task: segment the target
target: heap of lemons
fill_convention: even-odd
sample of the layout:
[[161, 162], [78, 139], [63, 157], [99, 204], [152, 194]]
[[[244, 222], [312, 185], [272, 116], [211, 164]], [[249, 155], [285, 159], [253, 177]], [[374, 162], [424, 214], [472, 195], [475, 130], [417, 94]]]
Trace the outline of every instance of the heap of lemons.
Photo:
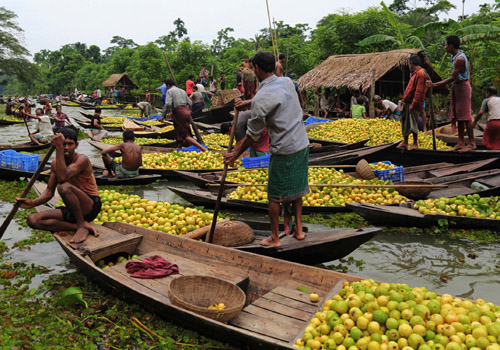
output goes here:
[[371, 164], [370, 163], [370, 167], [374, 170], [382, 171], [383, 170], [396, 169], [397, 167], [396, 165], [392, 164], [388, 164], [381, 162], [377, 162], [379, 163]]
[[208, 308], [208, 309], [213, 310], [222, 310], [226, 308], [226, 307], [224, 303], [217, 303], [210, 305]]
[[[378, 145], [402, 140], [401, 123], [393, 120], [379, 119], [340, 119], [333, 122], [329, 122], [321, 124], [308, 132], [309, 137], [319, 139], [348, 143], [352, 143], [367, 139], [371, 140], [366, 144], [373, 145]], [[432, 136], [421, 132], [418, 133], [419, 148], [432, 148]], [[436, 140], [437, 149], [451, 149], [442, 140]], [[412, 142], [412, 135], [409, 141]]]
[[10, 115], [2, 115], [4, 114], [0, 115], [0, 119], [7, 121], [22, 123], [23, 123], [23, 120]]
[[129, 110], [136, 110], [140, 109], [137, 107], [133, 107], [132, 105], [128, 105], [124, 107], [124, 109]]
[[188, 208], [175, 204], [171, 204], [167, 202], [155, 201], [144, 199], [136, 195], [130, 195], [117, 192], [113, 190], [100, 190], [99, 193], [101, 197], [102, 205], [101, 211], [98, 215], [94, 222], [98, 224], [105, 222], [123, 222], [175, 235], [183, 235], [197, 229], [212, 224], [213, 214], [209, 213], [193, 208]]
[[[151, 169], [180, 169], [182, 170], [219, 169], [223, 168], [223, 155], [219, 153], [209, 152], [189, 152], [173, 151], [175, 152], [163, 153], [147, 153], [143, 154], [143, 163], [142, 168]], [[235, 167], [241, 166], [241, 161], [239, 160], [235, 162]]]
[[[208, 148], [218, 150], [222, 150], [227, 149], [229, 142], [230, 137], [231, 136], [218, 133], [214, 133], [203, 136], [203, 140], [205, 144]], [[233, 145], [235, 144], [235, 140], [233, 140]]]
[[170, 125], [166, 126], [157, 130], [156, 131], [156, 132], [161, 133], [163, 133], [174, 130], [174, 126], [173, 125]]
[[102, 117], [101, 119], [101, 123], [106, 124], [123, 124], [125, 117], [118, 117], [114, 116], [116, 117]]
[[[345, 206], [346, 203], [355, 202], [360, 202], [384, 205], [396, 204], [406, 202], [407, 198], [399, 194], [395, 189], [389, 188], [362, 188], [340, 187], [314, 187], [310, 186], [310, 193], [303, 197], [303, 205], [308, 206]], [[391, 181], [384, 181], [376, 179], [370, 180], [357, 179], [343, 172], [343, 170], [338, 170], [331, 168], [309, 168], [308, 173], [308, 180], [310, 184], [337, 184], [380, 185], [391, 184]], [[268, 202], [266, 186], [240, 186], [228, 196], [231, 199], [237, 199], [261, 202]], [[226, 178], [228, 182], [259, 184], [267, 184], [267, 169], [257, 169], [249, 171], [231, 173]]]
[[165, 125], [161, 122], [157, 120], [150, 120], [142, 122], [142, 124], [149, 126], [161, 126]]
[[121, 127], [124, 125], [121, 123], [116, 123], [106, 124], [102, 123], [102, 125], [104, 128], [109, 127]]
[[493, 219], [500, 219], [500, 204], [499, 197], [487, 197], [481, 198], [479, 194], [475, 194], [471, 195], [462, 195], [451, 198], [442, 197], [437, 199], [429, 199], [416, 201], [413, 208], [424, 214], [441, 214], [467, 217]]
[[[140, 138], [135, 138], [135, 143], [139, 145], [160, 144], [166, 144], [174, 142], [172, 141], [174, 140], [166, 139], [160, 139], [144, 138], [138, 137]], [[115, 145], [119, 144], [123, 142], [123, 138], [119, 137], [113, 137], [111, 138], [106, 138], [101, 140], [100, 142], [107, 143], [105, 144]]]
[[310, 350], [325, 349], [352, 350], [500, 350], [500, 306], [488, 303], [481, 299], [474, 301], [459, 299], [447, 294], [439, 295], [422, 287], [412, 288], [405, 284], [393, 283], [377, 283], [372, 280], [364, 280], [359, 282], [344, 282], [343, 288], [330, 299], [325, 301], [322, 311], [315, 314], [294, 347]]

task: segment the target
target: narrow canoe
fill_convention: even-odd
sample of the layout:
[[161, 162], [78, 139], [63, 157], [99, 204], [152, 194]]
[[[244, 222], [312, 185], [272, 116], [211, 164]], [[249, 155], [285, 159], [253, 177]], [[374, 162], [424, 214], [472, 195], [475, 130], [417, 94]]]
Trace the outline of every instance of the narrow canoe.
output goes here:
[[234, 102], [232, 101], [221, 106], [215, 107], [208, 109], [204, 109], [201, 116], [197, 118], [193, 118], [193, 121], [198, 122], [209, 124], [218, 124], [232, 121], [233, 117], [230, 113], [234, 108]]
[[10, 120], [2, 119], [0, 116], [0, 126], [4, 126], [20, 124], [24, 124], [24, 121], [20, 119], [19, 120], [19, 121]]
[[380, 206], [363, 203], [347, 203], [349, 209], [363, 217], [372, 224], [378, 224], [387, 226], [404, 227], [427, 227], [439, 225], [439, 221], [444, 219], [452, 223], [452, 228], [456, 223], [455, 227], [462, 228], [489, 229], [497, 231], [500, 226], [500, 220], [446, 215], [438, 214], [421, 214], [415, 209], [403, 206], [397, 206], [393, 207], [385, 206]]
[[[88, 122], [83, 121], [76, 118], [74, 118], [75, 122], [83, 128], [85, 129], [89, 129], [92, 128], [91, 124]], [[122, 127], [120, 126], [106, 126], [106, 124], [102, 124], [102, 127], [107, 131], [122, 131]]]
[[12, 144], [0, 144], [0, 151], [3, 150], [7, 150], [9, 149], [14, 150], [19, 152], [23, 151], [24, 152], [32, 152], [49, 148], [50, 147], [50, 143], [39, 145], [35, 144], [31, 142], [24, 142], [26, 143]]
[[[434, 129], [436, 138], [445, 142], [450, 145], [456, 145], [458, 142], [458, 132], [454, 134], [451, 128], [451, 124], [447, 124]], [[478, 147], [483, 147], [482, 140], [483, 132], [474, 128], [473, 134], [474, 132], [474, 139]], [[432, 135], [432, 130], [429, 130], [425, 133]]]

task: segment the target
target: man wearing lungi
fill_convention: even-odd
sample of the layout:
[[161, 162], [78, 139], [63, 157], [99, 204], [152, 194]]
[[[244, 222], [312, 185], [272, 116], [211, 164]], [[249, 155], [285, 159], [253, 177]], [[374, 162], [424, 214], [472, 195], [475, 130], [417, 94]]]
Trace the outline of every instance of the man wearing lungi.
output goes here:
[[260, 139], [262, 130], [266, 127], [270, 138], [270, 159], [268, 173], [268, 189], [269, 213], [272, 231], [272, 235], [260, 242], [261, 245], [279, 247], [281, 244], [279, 238], [279, 227], [280, 203], [287, 205], [292, 204], [293, 213], [296, 218], [293, 236], [299, 240], [304, 239], [305, 235], [302, 230], [302, 197], [309, 192], [308, 178], [309, 140], [302, 121], [302, 112], [292, 79], [274, 76], [275, 62], [274, 55], [266, 51], [260, 51], [252, 59], [256, 75], [260, 83], [259, 88], [251, 104], [251, 117], [248, 121], [246, 135], [240, 145], [231, 153], [225, 154], [225, 164], [232, 164], [247, 148]]
[[484, 113], [488, 113], [487, 123], [483, 135], [482, 142], [485, 147], [490, 150], [500, 150], [500, 97], [498, 97], [496, 87], [491, 86], [486, 89], [486, 99], [483, 100], [480, 111], [474, 118], [473, 127], [475, 127], [477, 123]]
[[193, 138], [190, 127], [192, 122], [190, 105], [191, 106], [192, 102], [185, 91], [177, 87], [172, 79], [167, 79], [166, 84], [168, 89], [166, 94], [165, 113], [172, 109], [172, 118], [175, 130], [175, 135], [178, 148], [179, 147], [187, 147], [194, 145], [203, 151], [208, 151], [198, 141]]
[[[466, 56], [460, 48], [460, 40], [458, 36], [454, 35], [446, 36], [445, 50], [452, 55], [451, 63], [452, 67], [452, 72], [449, 78], [429, 85], [435, 87], [453, 82], [451, 94], [450, 109], [450, 117], [453, 131], [456, 129], [458, 123], [458, 142], [453, 149], [462, 152], [466, 152], [476, 148], [474, 137], [472, 121], [472, 113], [471, 100], [472, 90], [469, 81], [469, 64]], [[467, 131], [469, 143], [465, 145], [465, 128]]]

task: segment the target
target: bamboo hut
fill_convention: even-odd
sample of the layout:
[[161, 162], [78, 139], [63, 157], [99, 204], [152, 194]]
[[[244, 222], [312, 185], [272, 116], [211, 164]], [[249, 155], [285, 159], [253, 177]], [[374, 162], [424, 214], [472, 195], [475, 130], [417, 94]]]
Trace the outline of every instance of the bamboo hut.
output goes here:
[[114, 87], [121, 88], [123, 87], [128, 94], [130, 90], [137, 89], [140, 87], [134, 83], [127, 73], [123, 73], [121, 74], [113, 74], [106, 80], [102, 83], [102, 87], [109, 88]]
[[[420, 56], [423, 68], [427, 71], [433, 82], [442, 80], [440, 76], [435, 71], [428, 57], [422, 50], [416, 49], [401, 49], [393, 51], [359, 54], [333, 55], [305, 74], [298, 79], [298, 83], [302, 90], [314, 87], [327, 87], [339, 89], [344, 87], [350, 90], [359, 90], [364, 93], [370, 92], [371, 95], [376, 94], [383, 96], [395, 96], [404, 91], [405, 87], [409, 80], [410, 74], [408, 63], [408, 59], [412, 54], [416, 54]], [[443, 92], [447, 91], [446, 87], [443, 87], [438, 91]], [[369, 91], [374, 83], [375, 87], [374, 91]]]

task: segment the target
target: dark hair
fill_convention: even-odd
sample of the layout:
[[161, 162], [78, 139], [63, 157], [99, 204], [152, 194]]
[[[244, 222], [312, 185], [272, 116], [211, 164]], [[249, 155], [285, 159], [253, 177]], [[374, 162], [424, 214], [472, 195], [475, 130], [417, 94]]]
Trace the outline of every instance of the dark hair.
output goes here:
[[95, 107], [95, 113], [101, 113], [101, 108], [97, 107], [96, 109]]
[[[166, 84], [167, 82], [167, 80], [162, 81]], [[147, 91], [147, 90], [146, 89], [146, 91]]]
[[364, 105], [364, 98], [360, 96], [360, 98], [359, 96], [356, 100], [359, 105]]
[[446, 42], [449, 46], [450, 45], [454, 46], [455, 49], [459, 49], [460, 47], [460, 38], [456, 35], [450, 35], [446, 37]]
[[167, 79], [165, 82], [167, 86], [174, 86], [176, 85], [173, 79]]
[[131, 141], [135, 140], [135, 133], [131, 130], [125, 130], [123, 133], [123, 139], [126, 140], [131, 140]]
[[271, 53], [267, 51], [259, 51], [252, 59], [252, 64], [259, 67], [260, 69], [266, 73], [270, 73], [274, 71], [275, 69], [275, 56]]
[[76, 132], [72, 129], [67, 127], [63, 127], [63, 128], [59, 130], [59, 134], [60, 132], [65, 138], [73, 140], [76, 144], [78, 141]]
[[415, 54], [412, 54], [409, 59], [409, 62], [413, 64], [413, 65], [420, 66], [421, 66], [421, 61], [419, 56]]
[[497, 88], [493, 86], [491, 86], [487, 88], [486, 92], [491, 95], [497, 95]]
[[206, 67], [206, 65], [204, 64], [202, 64], [202, 67]]
[[214, 77], [213, 76], [209, 76], [209, 79], [214, 79]]
[[286, 55], [285, 57], [285, 54], [280, 54], [279, 57], [280, 61], [281, 59], [285, 59]]
[[35, 112], [38, 111], [40, 111], [43, 115], [43, 109], [41, 108], [37, 108]]
[[134, 108], [138, 106], [137, 103], [134, 102], [132, 105], [133, 108], [134, 106]]
[[188, 77], [191, 81], [194, 77], [194, 75], [189, 75], [190, 76]]
[[194, 90], [198, 90], [198, 89], [197, 85], [193, 85], [192, 89]]
[[230, 123], [232, 122], [228, 122], [221, 124], [220, 129], [222, 134], [224, 135], [228, 133], [230, 129], [232, 124]]
[[245, 55], [244, 58], [249, 58], [249, 56], [247, 55]]

